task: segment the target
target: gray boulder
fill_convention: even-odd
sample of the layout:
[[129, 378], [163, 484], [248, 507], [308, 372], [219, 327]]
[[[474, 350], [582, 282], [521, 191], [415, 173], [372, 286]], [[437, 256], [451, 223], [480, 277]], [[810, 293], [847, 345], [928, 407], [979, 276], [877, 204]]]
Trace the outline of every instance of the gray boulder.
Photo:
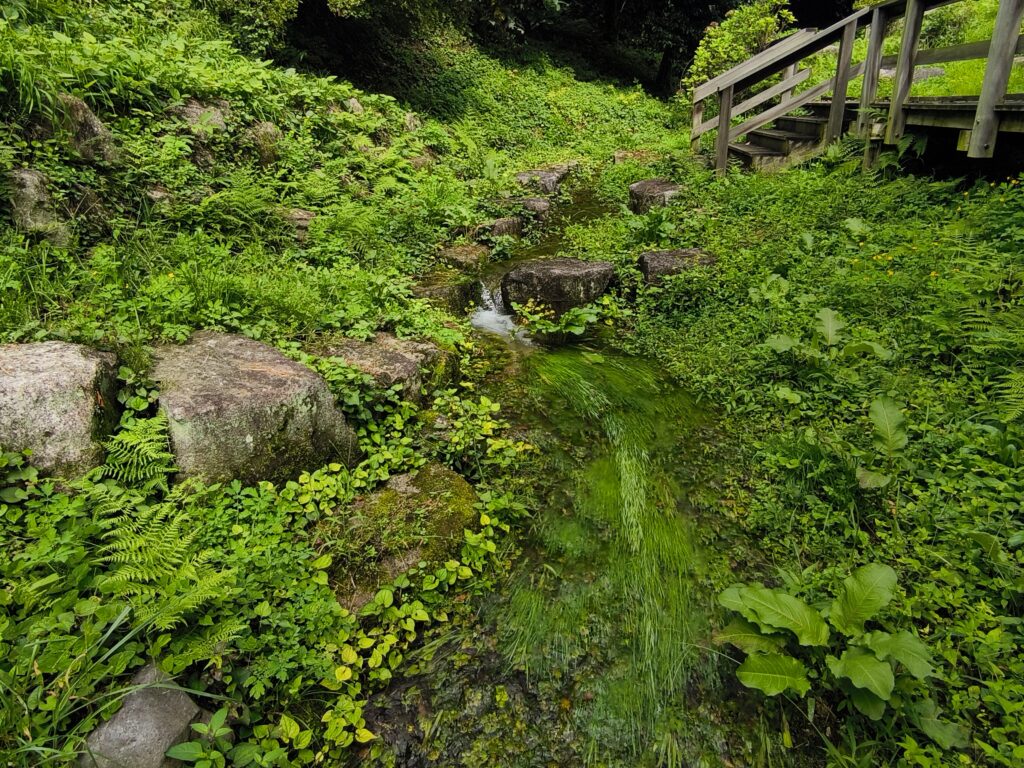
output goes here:
[[559, 315], [572, 308], [582, 306], [594, 301], [608, 290], [614, 277], [614, 266], [608, 262], [586, 261], [570, 258], [559, 258], [527, 263], [517, 267], [504, 276], [501, 287], [504, 306], [511, 308], [513, 303], [524, 304], [531, 300], [549, 306]]
[[662, 179], [652, 179], [634, 183], [629, 187], [630, 199], [630, 207], [633, 212], [639, 214], [645, 213], [654, 208], [667, 205], [669, 201], [680, 193], [681, 187], [673, 182]]
[[357, 115], [363, 115], [365, 112], [365, 108], [357, 98], [353, 97], [344, 102], [347, 110], [351, 113]]
[[11, 213], [14, 225], [17, 230], [26, 234], [42, 237], [59, 247], [66, 247], [70, 242], [71, 234], [67, 223], [58, 217], [48, 189], [48, 179], [42, 172], [31, 169], [17, 169], [9, 172], [7, 178], [10, 196]]
[[119, 159], [112, 132], [104, 125], [83, 100], [63, 92], [57, 98], [64, 113], [65, 127], [70, 131], [72, 146], [79, 156], [89, 162], [101, 159], [108, 163], [115, 163]]
[[0, 345], [0, 445], [9, 450], [32, 450], [32, 464], [46, 472], [65, 477], [77, 477], [103, 462], [104, 451], [100, 441], [110, 433], [116, 424], [116, 359], [112, 354], [94, 351], [86, 347], [57, 341], [36, 343]]
[[217, 133], [221, 133], [227, 130], [227, 123], [230, 113], [230, 106], [226, 101], [218, 100], [212, 103], [207, 103], [194, 99], [189, 99], [183, 104], [172, 108], [169, 113], [185, 121], [192, 133], [202, 136]]
[[488, 225], [485, 230], [490, 237], [500, 237], [504, 236], [517, 238], [522, 236], [525, 225], [523, 218], [517, 216], [500, 218]]
[[665, 250], [654, 251], [641, 254], [638, 260], [638, 266], [644, 278], [645, 283], [649, 285], [660, 283], [664, 277], [681, 273], [699, 266], [707, 266], [713, 264], [716, 259], [701, 249], [691, 248], [689, 249]]
[[403, 126], [406, 132], [414, 132], [420, 130], [422, 127], [422, 122], [417, 114], [411, 112], [405, 114], [403, 121]]
[[302, 209], [295, 208], [281, 210], [281, 217], [290, 225], [294, 228], [296, 240], [301, 243], [307, 239], [310, 226], [312, 222], [317, 216], [314, 212]]
[[186, 692], [173, 686], [169, 678], [154, 665], [150, 664], [142, 669], [132, 680], [133, 690], [123, 698], [121, 708], [108, 720], [95, 729], [87, 738], [85, 750], [78, 760], [78, 768], [173, 768], [181, 763], [165, 757], [166, 751], [176, 744], [191, 740], [193, 733], [190, 726], [200, 718], [202, 711]]
[[411, 293], [416, 298], [424, 299], [454, 315], [464, 315], [470, 307], [480, 299], [480, 285], [479, 281], [456, 270], [439, 270], [423, 278], [422, 282], [412, 287]]
[[464, 245], [451, 246], [442, 250], [440, 256], [443, 261], [453, 267], [466, 271], [476, 271], [486, 264], [490, 256], [490, 250], [487, 246], [470, 244]]
[[449, 377], [453, 364], [453, 357], [433, 344], [403, 339], [384, 333], [379, 333], [369, 341], [347, 339], [327, 345], [322, 352], [322, 356], [339, 358], [348, 365], [370, 375], [381, 389], [388, 389], [399, 384], [406, 400], [419, 403], [422, 399], [421, 389], [425, 386], [429, 389], [438, 386]]
[[275, 123], [268, 121], [262, 121], [250, 127], [245, 132], [243, 140], [255, 153], [259, 162], [263, 166], [270, 166], [279, 159], [279, 143], [283, 137], [281, 130]]
[[552, 210], [552, 205], [551, 201], [545, 198], [525, 198], [514, 201], [537, 220], [542, 221], [546, 219]]
[[249, 482], [286, 479], [334, 460], [353, 465], [357, 458], [356, 439], [323, 379], [308, 368], [293, 361], [271, 346], [240, 336], [208, 331], [197, 332], [186, 345], [161, 347], [155, 350], [152, 377], [160, 387], [159, 408], [168, 416], [171, 447], [181, 475], [216, 482], [236, 478]]
[[563, 182], [578, 165], [574, 163], [567, 163], [521, 172], [516, 175], [517, 182], [523, 187], [536, 189], [545, 194], [554, 194], [558, 192]]

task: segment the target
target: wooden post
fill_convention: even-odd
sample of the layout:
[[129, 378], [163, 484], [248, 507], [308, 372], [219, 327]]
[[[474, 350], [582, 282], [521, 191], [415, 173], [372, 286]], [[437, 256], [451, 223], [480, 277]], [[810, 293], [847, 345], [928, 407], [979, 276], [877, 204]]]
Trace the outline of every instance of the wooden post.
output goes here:
[[[785, 81], [795, 76], [798, 70], [798, 64], [794, 63], [783, 70], [782, 76], [782, 80]], [[780, 101], [785, 101], [792, 97], [794, 89], [790, 88], [782, 92]]]
[[829, 119], [825, 135], [824, 143], [828, 144], [837, 139], [843, 134], [845, 120], [846, 106], [853, 50], [857, 29], [857, 21], [852, 21], [844, 27], [839, 49], [838, 60]]
[[716, 168], [719, 175], [724, 175], [728, 166], [732, 106], [734, 91], [734, 85], [729, 85], [719, 92], [719, 118], [718, 133], [716, 143]]
[[968, 158], [993, 158], [999, 128], [999, 117], [995, 110], [1005, 97], [1016, 50], [1022, 18], [1024, 14], [1024, 0], [1000, 0], [998, 13], [991, 42], [984, 80], [971, 135]]
[[692, 154], [697, 154], [700, 149], [700, 138], [699, 131], [703, 122], [704, 106], [704, 101], [700, 100], [693, 104], [692, 113], [691, 150]]
[[879, 7], [874, 9], [868, 37], [868, 48], [864, 64], [864, 76], [857, 123], [857, 133], [866, 138], [869, 130], [869, 112], [878, 92], [881, 64], [888, 20], [887, 14], [883, 8]]
[[885, 139], [886, 144], [895, 144], [901, 138], [904, 132], [906, 121], [904, 106], [912, 86], [917, 52], [925, 9], [923, 0], [908, 0], [905, 17], [903, 37], [897, 61], [894, 90], [891, 102]]

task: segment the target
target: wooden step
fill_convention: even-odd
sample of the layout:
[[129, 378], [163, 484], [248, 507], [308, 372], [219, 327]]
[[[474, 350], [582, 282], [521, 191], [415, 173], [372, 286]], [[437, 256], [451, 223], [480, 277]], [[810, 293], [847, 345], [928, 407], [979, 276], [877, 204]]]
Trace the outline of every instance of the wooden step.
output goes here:
[[[831, 112], [831, 102], [811, 102], [804, 105], [802, 108], [808, 111], [814, 116], [827, 118]], [[855, 118], [859, 107], [859, 102], [851, 101], [846, 102], [846, 116], [847, 120]]]
[[737, 159], [745, 168], [754, 170], [771, 167], [778, 167], [786, 163], [787, 154], [748, 142], [744, 143], [730, 143], [729, 148], [730, 157]]
[[747, 141], [752, 144], [785, 154], [789, 154], [796, 149], [804, 149], [817, 143], [816, 138], [804, 134], [776, 129], [759, 129], [747, 133]]
[[820, 139], [824, 134], [828, 118], [811, 116], [794, 116], [788, 115], [774, 120], [775, 129], [792, 133], [796, 133], [816, 139]]

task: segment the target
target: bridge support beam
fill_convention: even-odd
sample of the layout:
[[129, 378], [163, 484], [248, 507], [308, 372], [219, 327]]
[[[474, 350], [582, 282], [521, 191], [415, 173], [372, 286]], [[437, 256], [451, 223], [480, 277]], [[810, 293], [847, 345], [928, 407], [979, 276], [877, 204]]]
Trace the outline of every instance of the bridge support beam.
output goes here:
[[825, 133], [824, 143], [829, 144], [842, 135], [846, 116], [846, 105], [854, 43], [858, 27], [858, 22], [854, 20], [846, 24], [843, 30], [838, 57], [837, 69], [834, 84], [832, 100], [829, 117]]
[[906, 117], [903, 108], [911, 90], [925, 7], [924, 0], [908, 0], [906, 9], [903, 36], [899, 53], [897, 59], [895, 81], [885, 139], [885, 144], [896, 144], [903, 135], [906, 122]]
[[1005, 98], [1018, 41], [1021, 23], [1024, 16], [1024, 0], [1000, 0], [999, 9], [991, 42], [985, 77], [972, 131], [968, 156], [972, 158], [993, 158], [999, 128], [999, 116], [995, 110]]

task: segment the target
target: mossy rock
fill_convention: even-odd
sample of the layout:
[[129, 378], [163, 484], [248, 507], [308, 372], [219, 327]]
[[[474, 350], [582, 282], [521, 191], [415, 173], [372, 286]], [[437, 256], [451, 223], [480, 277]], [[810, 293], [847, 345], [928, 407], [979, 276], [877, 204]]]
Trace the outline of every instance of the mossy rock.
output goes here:
[[[336, 540], [343, 556], [336, 559], [335, 586], [339, 601], [351, 610], [357, 610], [371, 600], [378, 589], [422, 562], [431, 563], [440, 562], [457, 555], [464, 540], [464, 530], [475, 522], [477, 496], [472, 486], [460, 475], [439, 463], [429, 463], [417, 471], [393, 477], [379, 490], [357, 501], [352, 516], [340, 523], [329, 519], [320, 523], [319, 538]], [[367, 561], [367, 552], [377, 553], [375, 559]]]

